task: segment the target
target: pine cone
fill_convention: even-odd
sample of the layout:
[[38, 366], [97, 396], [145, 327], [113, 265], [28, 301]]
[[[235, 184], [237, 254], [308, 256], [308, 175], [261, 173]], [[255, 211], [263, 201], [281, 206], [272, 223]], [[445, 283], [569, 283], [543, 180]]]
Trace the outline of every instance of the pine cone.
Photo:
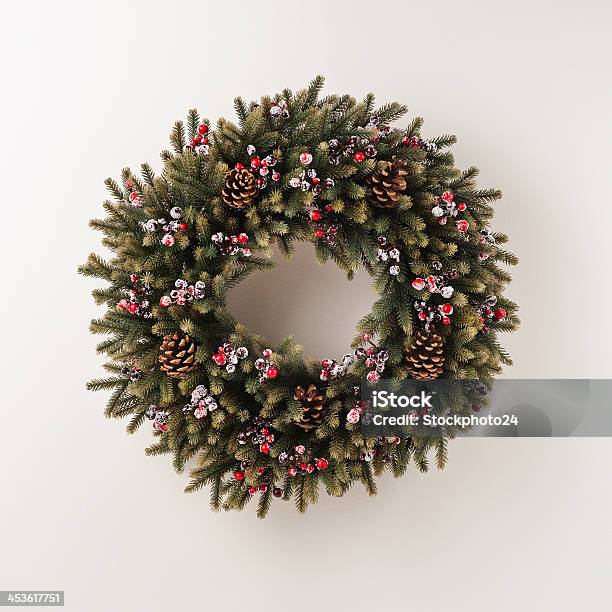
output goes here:
[[307, 432], [317, 427], [321, 422], [323, 415], [324, 397], [319, 392], [315, 385], [310, 384], [306, 391], [300, 386], [296, 387], [294, 395], [294, 399], [300, 401], [303, 407], [303, 412], [299, 421], [296, 422], [297, 425]]
[[180, 378], [191, 372], [197, 367], [195, 362], [196, 344], [190, 336], [179, 331], [169, 335], [164, 336], [160, 349], [159, 361], [161, 365], [160, 369], [171, 377]]
[[227, 172], [225, 179], [225, 184], [222, 190], [222, 196], [223, 200], [229, 207], [241, 209], [251, 204], [254, 200], [258, 191], [255, 177], [247, 168], [237, 169], [235, 168]]
[[406, 357], [408, 365], [408, 370], [413, 379], [429, 380], [438, 378], [443, 372], [443, 366], [445, 359], [443, 352], [444, 343], [442, 338], [436, 334], [418, 331], [411, 341], [411, 345]]
[[367, 182], [371, 189], [369, 196], [370, 202], [376, 206], [386, 208], [394, 208], [407, 187], [405, 177], [407, 173], [402, 162], [396, 161], [394, 162], [388, 162], [384, 169], [368, 177]]

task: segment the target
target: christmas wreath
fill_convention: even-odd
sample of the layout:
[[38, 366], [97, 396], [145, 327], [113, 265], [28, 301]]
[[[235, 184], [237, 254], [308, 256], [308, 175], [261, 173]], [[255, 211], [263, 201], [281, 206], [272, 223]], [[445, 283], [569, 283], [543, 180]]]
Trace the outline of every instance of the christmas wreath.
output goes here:
[[[190, 492], [210, 484], [212, 508], [240, 509], [252, 498], [258, 499], [258, 515], [265, 516], [273, 498], [294, 499], [300, 512], [317, 500], [320, 484], [332, 495], [341, 496], [358, 480], [373, 495], [376, 491], [375, 476], [387, 470], [399, 477], [411, 459], [424, 472], [432, 449], [440, 468], [446, 460], [448, 435], [424, 438], [412, 437], [374, 438], [362, 435], [359, 422], [365, 406], [358, 393], [360, 381], [449, 378], [490, 381], [511, 359], [498, 342], [498, 333], [517, 328], [516, 305], [501, 295], [510, 278], [500, 264], [516, 264], [516, 258], [502, 247], [507, 237], [488, 228], [500, 191], [475, 187], [476, 167], [459, 172], [448, 149], [455, 137], [421, 138], [419, 117], [404, 128], [391, 127], [407, 110], [396, 102], [376, 108], [372, 94], [359, 103], [350, 95], [319, 96], [324, 80], [319, 76], [304, 91], [289, 91], [248, 104], [236, 98], [237, 124], [221, 118], [214, 128], [193, 109], [186, 123], [176, 122], [171, 135], [172, 151], [162, 151], [163, 170], [157, 177], [150, 165], [143, 165], [139, 176], [125, 168], [120, 181], [105, 181], [113, 200], [104, 202], [105, 218], [92, 220], [91, 227], [104, 233], [103, 244], [114, 254], [108, 262], [93, 253], [79, 272], [106, 280], [109, 285], [92, 293], [97, 303], [108, 306], [104, 316], [91, 322], [92, 333], [109, 335], [96, 348], [110, 357], [107, 377], [90, 381], [89, 389], [112, 389], [106, 412], [109, 417], [129, 417], [130, 434], [148, 420], [156, 437], [147, 454], [172, 453], [175, 470], [191, 469]], [[270, 269], [273, 243], [289, 258], [295, 241], [311, 241], [318, 261], [332, 260], [351, 277], [361, 267], [369, 272], [380, 298], [359, 322], [351, 352], [338, 359], [308, 360], [291, 336], [274, 347], [236, 321], [226, 307], [225, 293], [253, 271]]]

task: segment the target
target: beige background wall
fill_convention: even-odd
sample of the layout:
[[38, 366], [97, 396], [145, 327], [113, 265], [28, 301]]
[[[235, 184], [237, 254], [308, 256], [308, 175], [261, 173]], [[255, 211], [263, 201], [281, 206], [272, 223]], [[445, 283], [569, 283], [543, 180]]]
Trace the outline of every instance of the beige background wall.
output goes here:
[[[596, 1], [278, 2], [4, 2], [0, 18], [2, 157], [2, 360], [0, 468], [0, 589], [65, 589], [68, 610], [79, 612], [190, 610], [543, 610], [609, 610], [611, 485], [609, 440], [463, 440], [452, 444], [447, 470], [380, 482], [380, 496], [369, 499], [357, 488], [343, 500], [325, 499], [302, 518], [288, 505], [276, 504], [268, 521], [258, 521], [250, 508], [241, 514], [212, 514], [205, 495], [183, 495], [184, 478], [174, 476], [167, 458], [144, 458], [147, 430], [131, 438], [101, 415], [105, 397], [84, 392], [84, 381], [99, 372], [87, 321], [98, 313], [88, 294], [96, 283], [76, 277], [75, 268], [98, 243], [86, 220], [100, 213], [104, 178], [125, 166], [156, 160], [173, 122], [196, 104], [210, 119], [232, 114], [233, 96], [255, 97], [289, 86], [297, 89], [319, 72], [328, 75], [328, 92], [377, 93], [380, 103], [397, 98], [426, 118], [424, 136], [456, 132], [458, 165], [480, 165], [482, 184], [504, 188], [496, 226], [508, 232], [521, 261], [509, 294], [521, 304], [522, 330], [506, 341], [517, 363], [507, 374], [516, 377], [609, 377], [611, 283], [609, 277], [611, 91], [610, 80], [609, 3]], [[236, 312], [256, 330], [272, 335], [294, 332], [312, 354], [335, 356], [344, 353], [355, 320], [372, 300], [363, 278], [348, 286], [335, 269], [317, 269], [307, 249], [279, 270], [253, 278], [255, 308], [245, 311], [250, 286], [240, 287], [231, 300]]]

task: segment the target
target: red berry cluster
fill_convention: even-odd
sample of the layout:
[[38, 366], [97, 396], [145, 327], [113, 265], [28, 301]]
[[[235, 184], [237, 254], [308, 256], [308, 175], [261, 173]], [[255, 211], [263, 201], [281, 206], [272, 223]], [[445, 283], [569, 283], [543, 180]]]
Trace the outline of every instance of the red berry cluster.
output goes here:
[[346, 419], [349, 424], [355, 424], [359, 422], [363, 413], [364, 413], [365, 409], [369, 407], [369, 402], [365, 400], [357, 399], [353, 408], [349, 410], [347, 414]]
[[[254, 495], [258, 492], [265, 493], [272, 484], [271, 478], [267, 475], [265, 467], [260, 466], [256, 468], [251, 468], [251, 462], [247, 460], [242, 460], [239, 467], [233, 473], [235, 481], [241, 482], [247, 479], [251, 481], [256, 480], [261, 480], [257, 484], [249, 486], [248, 491], [250, 495]], [[284, 492], [282, 488], [274, 486], [272, 490], [274, 497], [282, 497]]]
[[150, 310], [150, 304], [148, 297], [150, 294], [150, 287], [146, 284], [139, 282], [136, 274], [130, 274], [129, 278], [132, 286], [125, 291], [129, 297], [121, 299], [117, 304], [117, 308], [121, 311], [129, 313], [136, 316], [141, 316], [144, 318], [151, 318], [152, 314]]
[[[412, 286], [415, 290], [420, 291], [426, 288], [432, 294], [436, 293], [440, 294], [443, 298], [448, 299], [453, 295], [454, 289], [449, 282], [459, 277], [459, 273], [455, 268], [448, 272], [443, 274], [431, 274], [424, 279], [420, 277], [415, 278], [412, 282]], [[434, 268], [437, 273], [442, 267], [441, 262], [434, 262]]]
[[309, 222], [313, 228], [313, 234], [316, 239], [324, 239], [328, 244], [332, 245], [336, 243], [337, 235], [340, 226], [335, 217], [331, 205], [326, 205], [323, 209], [319, 208], [313, 208], [308, 213]]
[[[433, 217], [436, 217], [440, 225], [445, 225], [449, 219], [453, 219], [457, 216], [459, 212], [464, 212], [467, 208], [466, 203], [454, 203], [454, 193], [448, 190], [443, 192], [441, 196], [435, 196], [435, 204], [432, 210]], [[467, 232], [469, 228], [469, 222], [464, 219], [456, 221], [456, 228], [461, 233]]]
[[[280, 181], [281, 175], [278, 171], [273, 169], [277, 163], [277, 159], [272, 155], [268, 155], [263, 158], [256, 154], [256, 148], [252, 145], [248, 145], [246, 153], [250, 156], [249, 161], [249, 168], [252, 173], [258, 176], [256, 184], [259, 189], [264, 189], [267, 185], [269, 176], [274, 183]], [[244, 169], [245, 165], [239, 162], [234, 165], [236, 170], [240, 170]]]
[[160, 230], [165, 232], [165, 233], [160, 242], [167, 247], [173, 246], [175, 242], [175, 234], [178, 232], [185, 232], [187, 228], [187, 224], [181, 220], [182, 216], [182, 209], [177, 206], [170, 210], [171, 221], [166, 221], [166, 218], [153, 219], [153, 218], [141, 223], [142, 227], [148, 232], [156, 232]]
[[483, 326], [480, 331], [483, 334], [487, 334], [490, 330], [489, 324], [492, 322], [501, 321], [507, 317], [507, 313], [506, 309], [499, 307], [495, 308], [497, 301], [497, 297], [493, 296], [490, 296], [480, 304], [476, 305]]
[[311, 461], [307, 459], [308, 454], [304, 445], [296, 445], [291, 454], [287, 452], [283, 452], [278, 456], [279, 463], [284, 464], [288, 463], [287, 472], [291, 477], [295, 477], [299, 474], [303, 475], [313, 473], [316, 469], [322, 471], [326, 470], [329, 466], [329, 461], [325, 458], [315, 458]]
[[407, 136], [402, 139], [402, 144], [413, 149], [419, 149], [424, 150], [428, 152], [433, 152], [437, 151], [437, 145], [432, 141], [422, 139], [420, 136]]
[[[371, 140], [365, 137], [354, 135], [345, 138], [341, 140], [337, 139], [333, 139], [328, 142], [329, 150], [329, 159], [331, 163], [337, 165], [346, 160], [351, 159], [358, 163], [362, 163], [368, 158], [374, 158], [377, 154], [377, 149], [372, 143], [380, 137]], [[383, 126], [379, 130], [383, 130], [387, 126]]]
[[260, 372], [259, 381], [261, 384], [267, 380], [275, 379], [279, 373], [279, 369], [275, 362], [272, 359], [273, 351], [269, 348], [267, 348], [262, 351], [262, 356], [255, 361], [255, 368]]
[[141, 368], [137, 364], [136, 360], [134, 359], [129, 363], [124, 365], [121, 369], [121, 373], [129, 378], [131, 382], [135, 382], [143, 377], [143, 372]]
[[380, 380], [380, 376], [384, 371], [389, 355], [387, 351], [380, 348], [373, 342], [369, 333], [364, 333], [361, 340], [370, 345], [366, 348], [360, 347], [355, 350], [355, 358], [359, 361], [363, 362], [366, 367], [369, 370], [366, 376], [368, 382], [376, 383]]
[[130, 205], [137, 207], [142, 207], [142, 201], [140, 196], [134, 185], [132, 180], [128, 179], [124, 183], [125, 187], [128, 191], [128, 201]]
[[[300, 188], [303, 192], [310, 191], [316, 196], [320, 194], [324, 188], [329, 189], [334, 187], [336, 182], [331, 178], [326, 178], [323, 182], [318, 175], [316, 169], [312, 168], [305, 168], [300, 173], [298, 177], [291, 178], [288, 185], [293, 188]], [[300, 153], [300, 161], [302, 165], [307, 166], [313, 161], [313, 155], [307, 152]]]
[[212, 237], [212, 241], [217, 245], [222, 255], [242, 255], [249, 258], [252, 254], [251, 249], [246, 246], [249, 242], [250, 238], [246, 233], [242, 232], [236, 235], [231, 235], [229, 236], [221, 232], [217, 232]]
[[244, 346], [236, 348], [232, 343], [227, 342], [218, 348], [218, 352], [212, 355], [211, 359], [217, 366], [224, 366], [226, 371], [230, 374], [234, 372], [239, 361], [245, 359], [248, 355], [248, 349]]
[[162, 432], [167, 431], [168, 427], [169, 416], [167, 411], [152, 403], [145, 411], [145, 416], [149, 419], [153, 421], [153, 428]]
[[450, 325], [452, 321], [450, 318], [454, 311], [453, 305], [451, 303], [447, 303], [437, 306], [428, 304], [424, 301], [420, 300], [421, 301], [415, 301], [414, 306], [418, 313], [418, 319], [425, 324], [425, 328], [428, 332], [437, 323], [441, 323], [444, 325]]
[[479, 242], [482, 246], [482, 250], [478, 253], [478, 259], [482, 262], [487, 260], [495, 252], [496, 240], [494, 234], [489, 227], [485, 227], [480, 230], [480, 235]]
[[346, 374], [349, 368], [353, 363], [353, 356], [350, 354], [345, 354], [340, 363], [332, 359], [326, 358], [321, 361], [321, 366], [320, 379], [323, 381], [327, 381], [331, 379], [335, 379]]
[[199, 300], [205, 298], [205, 283], [201, 279], [191, 286], [183, 279], [177, 279], [175, 282], [175, 288], [167, 295], [162, 296], [159, 301], [160, 307], [165, 308], [173, 304], [181, 306], [194, 300]]
[[198, 154], [203, 155], [207, 155], [209, 151], [209, 139], [207, 135], [209, 130], [208, 124], [203, 123], [198, 126], [197, 134], [190, 142], [189, 148]]
[[274, 443], [275, 437], [271, 430], [270, 424], [262, 420], [261, 417], [255, 417], [252, 422], [244, 432], [240, 432], [237, 438], [238, 444], [243, 445], [247, 444], [249, 442], [259, 447], [259, 451], [264, 455], [269, 455], [271, 449], [271, 445]]

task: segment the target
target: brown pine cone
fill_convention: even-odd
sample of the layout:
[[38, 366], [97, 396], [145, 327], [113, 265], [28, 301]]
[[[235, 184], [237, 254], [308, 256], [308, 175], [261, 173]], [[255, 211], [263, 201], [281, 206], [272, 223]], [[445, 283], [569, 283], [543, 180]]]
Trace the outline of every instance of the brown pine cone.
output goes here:
[[297, 425], [307, 432], [317, 427], [320, 423], [323, 417], [324, 396], [318, 390], [314, 384], [309, 384], [307, 391], [300, 386], [296, 387], [294, 395], [294, 399], [300, 401], [303, 407], [303, 412], [299, 421], [295, 421]]
[[251, 204], [255, 199], [258, 190], [255, 176], [247, 168], [237, 169], [235, 168], [227, 172], [225, 179], [225, 184], [222, 190], [222, 197], [225, 204], [233, 208], [241, 209]]
[[411, 340], [410, 348], [407, 353], [406, 358], [408, 365], [408, 371], [413, 379], [429, 380], [438, 378], [443, 372], [443, 366], [445, 359], [443, 352], [444, 344], [443, 340], [439, 335], [422, 331], [418, 331]]
[[195, 361], [196, 345], [189, 335], [177, 331], [172, 334], [164, 336], [160, 349], [159, 361], [161, 365], [159, 369], [171, 377], [180, 378], [193, 371], [197, 366]]
[[387, 162], [386, 166], [380, 171], [368, 177], [367, 182], [370, 187], [369, 200], [374, 206], [386, 208], [392, 208], [396, 206], [401, 196], [405, 193], [407, 184], [404, 177], [408, 174], [404, 168], [405, 164], [400, 161]]

